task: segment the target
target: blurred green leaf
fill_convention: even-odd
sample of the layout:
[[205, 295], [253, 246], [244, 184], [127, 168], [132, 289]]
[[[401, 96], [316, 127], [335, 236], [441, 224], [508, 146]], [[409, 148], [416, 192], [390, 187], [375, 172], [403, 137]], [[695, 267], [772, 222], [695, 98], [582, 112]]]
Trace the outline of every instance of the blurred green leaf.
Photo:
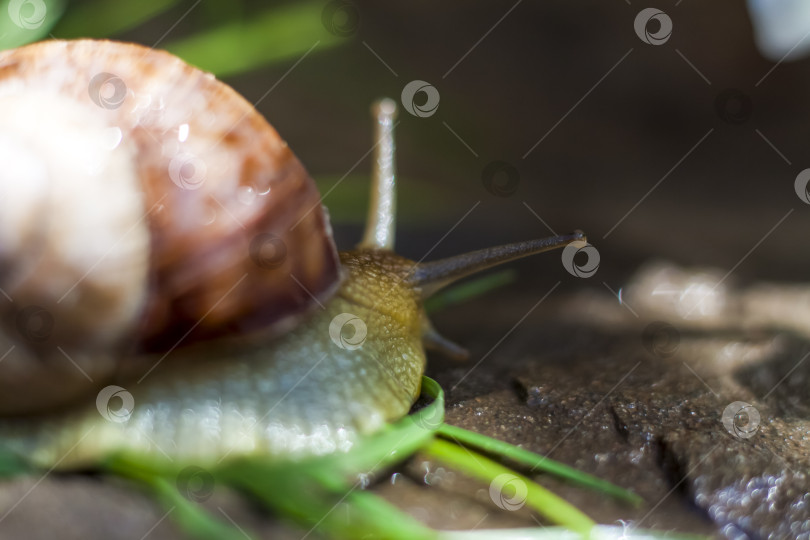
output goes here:
[[69, 39], [83, 37], [99, 38], [111, 36], [134, 27], [150, 19], [176, 5], [181, 0], [140, 0], [136, 2], [110, 2], [106, 0], [95, 0], [70, 7], [65, 13], [63, 19], [54, 27], [53, 34], [60, 39]]
[[461, 303], [478, 296], [485, 294], [490, 291], [501, 287], [515, 281], [517, 274], [514, 269], [509, 268], [475, 278], [441, 291], [434, 296], [426, 300], [425, 304], [425, 308], [428, 313], [438, 311], [454, 304]]
[[300, 57], [311, 50], [321, 50], [341, 43], [345, 40], [329, 33], [321, 22], [323, 2], [308, 1], [278, 8], [268, 9], [255, 15], [248, 20], [226, 23], [210, 30], [199, 32], [192, 36], [168, 43], [165, 49], [202, 69], [224, 77], [254, 69], [270, 63]]
[[64, 2], [60, 0], [0, 0], [0, 50], [18, 47], [41, 39], [47, 36], [64, 11]]
[[24, 474], [28, 474], [35, 470], [25, 459], [25, 458], [16, 453], [5, 448], [0, 448], [0, 479], [5, 479]]

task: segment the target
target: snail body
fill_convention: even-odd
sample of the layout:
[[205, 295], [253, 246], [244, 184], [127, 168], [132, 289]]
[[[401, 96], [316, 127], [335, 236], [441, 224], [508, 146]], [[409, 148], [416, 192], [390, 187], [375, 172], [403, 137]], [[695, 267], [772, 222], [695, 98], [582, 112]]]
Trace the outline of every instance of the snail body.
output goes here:
[[[223, 457], [250, 454], [292, 458], [349, 450], [360, 435], [376, 432], [389, 422], [405, 415], [418, 395], [425, 361], [421, 338], [420, 299], [413, 289], [395, 280], [411, 268], [410, 262], [395, 255], [353, 251], [340, 255], [347, 276], [339, 292], [303, 323], [281, 337], [265, 342], [208, 344], [178, 349], [139, 383], [124, 384], [133, 401], [127, 403], [90, 396], [92, 403], [64, 414], [46, 416], [30, 431], [31, 421], [20, 422], [25, 436], [16, 438], [16, 450], [38, 464], [49, 466], [61, 460], [60, 466], [68, 467], [91, 464], [112, 452], [125, 450], [199, 463], [211, 463]], [[343, 313], [363, 321], [366, 333], [362, 346], [341, 348], [330, 337], [330, 324]], [[375, 307], [367, 305], [370, 294], [386, 292], [386, 304]]]
[[[348, 450], [360, 438], [407, 414], [419, 394], [427, 346], [458, 354], [460, 349], [437, 335], [421, 306], [424, 299], [452, 281], [491, 266], [584, 239], [578, 234], [512, 244], [427, 263], [416, 263], [393, 253], [395, 193], [392, 101], [376, 105], [378, 137], [369, 221], [358, 249], [337, 253], [314, 183], [275, 131], [232, 89], [170, 55], [133, 45], [85, 40], [73, 42], [47, 42], [0, 54], [0, 109], [9, 111], [11, 119], [0, 120], [0, 152], [17, 162], [0, 176], [0, 284], [12, 300], [0, 316], [0, 346], [10, 350], [8, 362], [0, 362], [0, 435], [6, 448], [41, 466], [67, 468], [91, 464], [114, 452], [131, 452], [211, 464], [229, 456], [256, 454], [286, 459]], [[20, 329], [21, 304], [53, 313], [53, 332], [45, 339], [33, 339]], [[126, 90], [119, 107], [98, 107], [92, 94], [97, 74], [119, 77]], [[43, 107], [42, 123], [57, 123], [43, 138], [24, 121], [37, 107], [28, 100], [33, 88]], [[110, 236], [93, 250], [61, 235], [100, 228]], [[112, 134], [114, 145], [100, 158], [81, 158], [99, 150], [99, 139]], [[65, 152], [63, 138], [76, 130], [75, 152]], [[56, 211], [63, 200], [75, 201], [77, 208]], [[220, 218], [205, 218], [214, 206]], [[205, 167], [203, 181], [194, 175]]]

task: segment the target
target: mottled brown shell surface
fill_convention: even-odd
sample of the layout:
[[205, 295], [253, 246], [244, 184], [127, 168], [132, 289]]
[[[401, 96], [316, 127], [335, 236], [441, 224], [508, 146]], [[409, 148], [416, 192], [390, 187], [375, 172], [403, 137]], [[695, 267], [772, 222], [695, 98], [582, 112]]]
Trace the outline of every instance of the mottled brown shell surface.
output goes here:
[[[167, 53], [132, 44], [89, 40], [44, 42], [0, 53], [0, 97], [15, 93], [66, 96], [85, 106], [91, 114], [100, 115], [112, 128], [111, 137], [135, 145], [134, 162], [144, 195], [143, 218], [150, 228], [149, 290], [139, 330], [141, 348], [154, 351], [210, 337], [257, 332], [268, 335], [285, 333], [318, 300], [330, 296], [340, 282], [337, 254], [315, 184], [279, 135], [251, 105], [227, 85]], [[87, 200], [87, 205], [104, 205], [104, 200]]]

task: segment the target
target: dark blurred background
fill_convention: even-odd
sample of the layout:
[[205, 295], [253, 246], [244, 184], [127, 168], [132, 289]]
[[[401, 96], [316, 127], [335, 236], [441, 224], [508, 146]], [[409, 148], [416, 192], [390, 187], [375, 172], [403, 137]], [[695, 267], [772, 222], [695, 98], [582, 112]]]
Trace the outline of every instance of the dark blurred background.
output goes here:
[[[401, 109], [397, 128], [401, 218], [398, 236], [399, 252], [415, 259], [443, 256], [492, 244], [583, 229], [600, 252], [601, 264], [596, 280], [574, 280], [551, 254], [521, 263], [520, 273], [564, 280], [569, 286], [602, 288], [601, 281], [619, 284], [645, 259], [663, 258], [687, 265], [709, 265], [732, 269], [737, 279], [804, 280], [810, 269], [807, 235], [810, 208], [794, 191], [795, 176], [810, 164], [805, 148], [808, 139], [810, 59], [777, 63], [762, 57], [756, 47], [749, 13], [744, 2], [661, 1], [655, 5], [673, 23], [670, 38], [660, 45], [644, 43], [633, 24], [645, 4], [627, 0], [591, 2], [313, 2], [293, 3], [151, 0], [134, 5], [88, 0], [53, 4], [42, 37], [109, 37], [165, 47], [223, 78], [259, 107], [317, 179], [332, 214], [340, 247], [349, 247], [358, 239], [364, 214], [371, 157], [362, 158], [373, 145], [369, 105], [382, 95], [400, 100], [405, 84], [418, 79], [435, 87], [440, 99], [434, 114], [419, 118]], [[504, 162], [487, 189], [483, 176], [494, 161]], [[645, 27], [654, 35], [662, 29], [656, 18]], [[417, 106], [427, 97], [419, 92]]]

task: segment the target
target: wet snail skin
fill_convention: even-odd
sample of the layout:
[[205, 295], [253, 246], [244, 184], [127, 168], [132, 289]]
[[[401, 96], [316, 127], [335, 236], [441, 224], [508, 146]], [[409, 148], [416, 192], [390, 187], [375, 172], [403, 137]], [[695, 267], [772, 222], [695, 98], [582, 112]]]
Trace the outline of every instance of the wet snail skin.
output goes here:
[[394, 253], [395, 220], [394, 103], [385, 99], [375, 105], [376, 142], [371, 201], [365, 235], [356, 249], [338, 252], [314, 182], [274, 129], [233, 89], [168, 53], [112, 41], [47, 41], [0, 53], [0, 237], [0, 286], [12, 301], [3, 303], [0, 317], [0, 429], [5, 447], [44, 467], [80, 467], [122, 450], [206, 464], [231, 456], [258, 454], [287, 459], [349, 450], [358, 439], [407, 414], [419, 394], [427, 347], [458, 355], [464, 351], [436, 334], [422, 307], [423, 300], [455, 280], [501, 263], [583, 240], [580, 233], [489, 248], [433, 262], [416, 263]]

